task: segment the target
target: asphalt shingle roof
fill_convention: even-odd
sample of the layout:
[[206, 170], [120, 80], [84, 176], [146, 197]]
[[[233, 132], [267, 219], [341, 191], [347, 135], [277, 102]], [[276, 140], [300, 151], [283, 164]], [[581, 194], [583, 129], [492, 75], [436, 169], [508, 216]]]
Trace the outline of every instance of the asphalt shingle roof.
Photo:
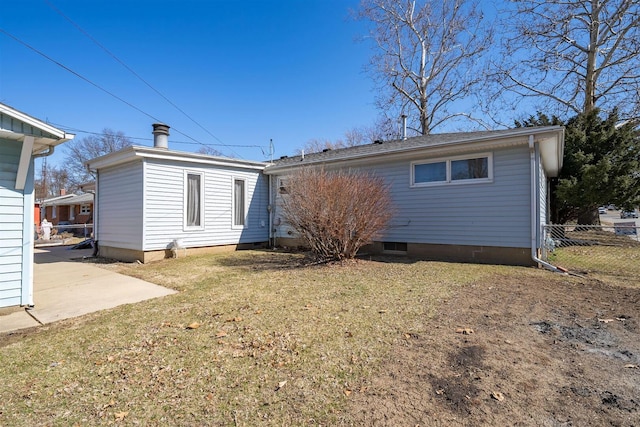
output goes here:
[[[529, 132], [537, 132], [558, 129], [554, 127], [538, 127], [485, 131], [465, 132], [434, 134], [424, 135], [405, 139], [387, 141], [345, 148], [325, 150], [323, 152], [304, 154], [304, 164], [331, 162], [353, 158], [359, 158], [390, 153], [408, 151], [430, 147], [454, 145], [486, 140], [505, 138]], [[267, 166], [267, 171], [271, 168], [277, 169], [301, 164], [302, 155], [283, 157], [273, 161], [272, 165]]]

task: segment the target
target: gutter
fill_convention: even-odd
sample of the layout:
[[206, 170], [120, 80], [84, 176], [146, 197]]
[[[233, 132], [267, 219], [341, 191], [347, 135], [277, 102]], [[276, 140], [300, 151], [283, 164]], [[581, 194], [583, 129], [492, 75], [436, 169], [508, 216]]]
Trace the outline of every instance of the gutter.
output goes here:
[[47, 157], [53, 154], [54, 154], [55, 148], [55, 146], [51, 145], [49, 145], [47, 151], [42, 153], [34, 154], [33, 153], [32, 158], [36, 158]]
[[531, 256], [533, 261], [552, 271], [562, 273], [563, 271], [547, 262], [546, 262], [537, 257], [537, 229], [538, 224], [537, 220], [539, 212], [537, 208], [538, 183], [536, 171], [534, 135], [529, 135], [528, 143], [530, 154], [531, 176]]

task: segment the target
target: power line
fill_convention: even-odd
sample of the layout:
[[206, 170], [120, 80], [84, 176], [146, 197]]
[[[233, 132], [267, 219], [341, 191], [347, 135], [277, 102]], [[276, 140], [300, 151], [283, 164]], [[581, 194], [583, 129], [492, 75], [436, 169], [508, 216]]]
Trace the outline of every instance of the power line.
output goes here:
[[[59, 9], [48, 0], [44, 1], [55, 11], [75, 27], [83, 34], [132, 74], [177, 110], [212, 137], [224, 146], [230, 147], [231, 146], [226, 144], [215, 135], [198, 122], [153, 86], [137, 73], [123, 61], [108, 49], [81, 27], [67, 16]], [[240, 157], [240, 156], [232, 150], [231, 151]]]
[[[90, 80], [79, 73], [56, 60], [5, 30], [0, 27], [0, 31], [24, 46], [50, 61], [103, 92], [109, 95], [137, 111], [157, 122], [161, 122], [163, 121], [150, 114], [144, 111], [138, 107], [122, 98]], [[199, 141], [187, 134], [172, 126], [172, 130], [192, 140], [195, 144], [199, 144], [206, 147], [208, 145]], [[243, 158], [232, 150], [239, 158]]]
[[[219, 146], [221, 145], [229, 147], [250, 148], [258, 148], [262, 149], [266, 147], [258, 145], [227, 144], [214, 144], [216, 143], [209, 144], [205, 144], [200, 142], [182, 141], [173, 140], [170, 142], [177, 144], [203, 145], [206, 146]], [[53, 122], [49, 122], [50, 124], [67, 131], [78, 133], [94, 135], [100, 136], [104, 135], [104, 132], [99, 132], [89, 131]], [[135, 137], [124, 135], [129, 139], [133, 140], [148, 141], [153, 141], [153, 138], [147, 137]]]

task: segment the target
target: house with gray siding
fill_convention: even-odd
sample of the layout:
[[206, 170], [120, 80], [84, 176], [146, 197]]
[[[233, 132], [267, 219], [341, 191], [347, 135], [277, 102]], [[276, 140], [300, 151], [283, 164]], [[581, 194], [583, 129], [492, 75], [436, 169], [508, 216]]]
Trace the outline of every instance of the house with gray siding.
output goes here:
[[327, 170], [345, 169], [365, 171], [383, 179], [390, 189], [395, 210], [391, 223], [379, 241], [364, 249], [371, 253], [400, 253], [419, 258], [486, 263], [529, 265], [540, 263], [538, 257], [542, 243], [542, 228], [548, 221], [548, 193], [549, 178], [557, 177], [562, 165], [564, 142], [563, 127], [552, 126], [491, 131], [442, 134], [435, 134], [321, 152], [303, 156], [281, 158], [265, 168], [264, 173], [270, 177], [271, 187], [272, 238], [282, 245], [297, 245], [295, 231], [288, 227], [280, 209], [280, 199], [287, 194], [279, 190], [290, 174], [302, 167], [321, 167]]
[[34, 159], [52, 154], [55, 146], [72, 139], [74, 135], [67, 133], [4, 104], [0, 104], [0, 307], [20, 305], [29, 306], [34, 305], [33, 296], [34, 210]]
[[262, 173], [265, 163], [168, 150], [169, 126], [154, 124], [155, 141], [154, 147], [133, 146], [89, 161], [88, 166], [96, 174], [96, 198], [94, 208], [94, 238], [97, 242], [100, 256], [128, 261], [147, 262], [181, 254], [216, 249], [251, 247], [265, 245], [268, 240], [268, 178]]
[[362, 170], [383, 178], [390, 188], [395, 208], [394, 218], [380, 240], [365, 248], [368, 252], [403, 254], [419, 258], [522, 265], [541, 264], [538, 257], [542, 244], [542, 228], [548, 221], [548, 180], [557, 176], [561, 168], [564, 146], [564, 128], [555, 126], [476, 132], [435, 134], [283, 158], [267, 163], [239, 160], [168, 150], [168, 126], [155, 124], [155, 147], [132, 147], [90, 161], [87, 165], [97, 173], [97, 195], [94, 218], [101, 256], [146, 261], [177, 255], [176, 248], [191, 252], [216, 248], [251, 247], [264, 244], [294, 246], [301, 242], [285, 221], [280, 208], [286, 181], [297, 169], [308, 167], [320, 167], [330, 170]]

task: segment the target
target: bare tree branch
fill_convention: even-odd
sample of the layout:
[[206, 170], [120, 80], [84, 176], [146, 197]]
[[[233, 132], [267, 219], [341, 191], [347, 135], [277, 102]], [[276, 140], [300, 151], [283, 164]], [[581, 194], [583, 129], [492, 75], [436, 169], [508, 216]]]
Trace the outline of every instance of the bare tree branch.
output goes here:
[[502, 28], [506, 29], [499, 61], [494, 61], [493, 81], [497, 83], [500, 91], [539, 99], [541, 106], [552, 109], [551, 113], [572, 112], [589, 112], [596, 108], [609, 113], [618, 106], [621, 118], [636, 116], [640, 113], [640, 105], [636, 99], [640, 84], [637, 71], [640, 67], [640, 3], [635, 0], [581, 0], [573, 1], [551, 0], [510, 0], [513, 7], [504, 12]]
[[485, 25], [485, 20], [476, 3], [468, 0], [440, 0], [436, 1], [400, 0], [361, 0], [358, 18], [371, 22], [370, 37], [374, 42], [374, 52], [368, 68], [379, 87], [380, 93], [376, 100], [379, 108], [384, 111], [399, 110], [400, 114], [406, 114], [410, 120], [409, 126], [418, 129], [420, 134], [427, 134], [453, 117], [470, 117], [469, 111], [461, 111], [451, 114], [447, 112], [447, 107], [468, 96], [483, 81], [483, 75], [475, 70], [482, 55], [492, 46], [492, 28]]

